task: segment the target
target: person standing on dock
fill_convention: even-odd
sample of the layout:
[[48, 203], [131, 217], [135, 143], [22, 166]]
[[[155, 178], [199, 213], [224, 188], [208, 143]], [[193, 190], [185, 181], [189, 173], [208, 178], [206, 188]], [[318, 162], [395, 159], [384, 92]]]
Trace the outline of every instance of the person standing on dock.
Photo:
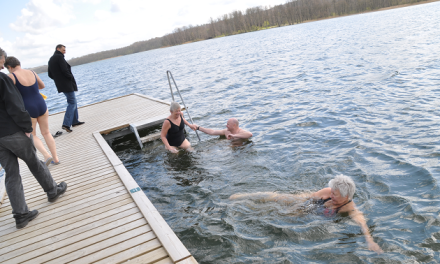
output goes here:
[[[25, 199], [21, 176], [17, 157], [24, 161], [47, 195], [49, 202], [54, 202], [67, 190], [67, 185], [64, 181], [57, 185], [44, 162], [38, 159], [31, 132], [33, 131], [31, 118], [29, 114], [25, 109], [24, 103], [21, 95], [11, 79], [5, 74], [0, 71], [0, 163], [5, 170], [5, 185], [6, 189], [12, 209], [13, 216], [15, 219], [17, 229], [25, 227], [29, 222], [37, 217], [39, 211], [35, 210], [29, 211]], [[0, 48], [0, 69], [4, 69], [4, 64], [7, 56], [6, 52]]]
[[226, 128], [227, 129], [219, 130], [215, 130], [207, 128], [205, 128], [196, 125], [197, 127], [196, 129], [210, 135], [222, 135], [226, 136], [226, 138], [231, 140], [238, 139], [247, 139], [253, 136], [254, 135], [250, 132], [245, 130], [239, 127], [239, 121], [235, 118], [231, 118], [227, 121]]
[[68, 132], [72, 132], [71, 126], [77, 126], [85, 123], [78, 120], [77, 100], [76, 102], [75, 92], [77, 91], [77, 85], [74, 77], [71, 70], [71, 66], [67, 62], [64, 57], [64, 55], [66, 52], [66, 47], [60, 43], [56, 48], [55, 52], [48, 62], [48, 76], [54, 80], [56, 86], [59, 93], [63, 92], [67, 99], [68, 106], [67, 107], [64, 118], [62, 128], [63, 129]]

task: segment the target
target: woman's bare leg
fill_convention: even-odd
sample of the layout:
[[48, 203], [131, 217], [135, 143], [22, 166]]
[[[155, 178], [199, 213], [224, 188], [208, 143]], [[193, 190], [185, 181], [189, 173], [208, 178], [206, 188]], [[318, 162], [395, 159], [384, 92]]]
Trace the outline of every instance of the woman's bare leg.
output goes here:
[[192, 151], [194, 150], [191, 146], [190, 142], [186, 139], [184, 141], [179, 147], [188, 151]]
[[37, 118], [41, 133], [42, 134], [49, 149], [52, 155], [53, 159], [55, 163], [59, 162], [59, 159], [57, 155], [56, 146], [55, 140], [49, 130], [48, 117], [49, 115], [47, 110], [45, 114]]
[[37, 118], [31, 118], [33, 131], [32, 130], [34, 144], [38, 151], [44, 156], [44, 160], [46, 160], [51, 157], [51, 156], [45, 148], [42, 142], [37, 136], [36, 134], [36, 130]]
[[229, 199], [250, 199], [259, 201], [264, 202], [277, 202], [283, 204], [290, 204], [300, 202], [302, 202], [306, 200], [310, 197], [310, 194], [298, 194], [300, 195], [292, 194], [280, 194], [273, 192], [256, 192], [258, 193], [237, 194], [231, 195]]

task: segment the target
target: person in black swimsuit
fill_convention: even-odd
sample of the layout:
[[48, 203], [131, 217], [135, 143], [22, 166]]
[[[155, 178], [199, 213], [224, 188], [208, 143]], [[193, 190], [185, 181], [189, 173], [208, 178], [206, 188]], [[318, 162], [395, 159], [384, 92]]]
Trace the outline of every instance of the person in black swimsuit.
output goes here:
[[[37, 75], [32, 71], [21, 68], [20, 62], [17, 58], [10, 56], [5, 60], [5, 66], [11, 74], [7, 75], [10, 77], [22, 96], [24, 102], [25, 108], [31, 117], [32, 122], [34, 143], [39, 152], [43, 154], [46, 165], [53, 164], [59, 164], [60, 162], [56, 149], [56, 143], [49, 129], [49, 115], [47, 106], [39, 90], [44, 88], [45, 85], [38, 75]], [[42, 142], [36, 135], [36, 128], [38, 122], [41, 133], [51, 153], [47, 151]]]
[[329, 181], [329, 187], [320, 190], [314, 193], [305, 193], [297, 195], [293, 194], [280, 194], [272, 192], [264, 192], [248, 194], [235, 194], [229, 197], [233, 200], [238, 199], [249, 199], [258, 200], [264, 202], [276, 202], [289, 205], [298, 204], [298, 202], [303, 204], [297, 208], [304, 212], [319, 211], [328, 217], [333, 216], [339, 213], [346, 213], [360, 226], [368, 244], [368, 248], [378, 253], [382, 253], [383, 252], [379, 245], [375, 243], [369, 232], [369, 230], [362, 212], [357, 209], [354, 202], [352, 201], [355, 190], [355, 184], [349, 176], [339, 175]]
[[173, 153], [177, 153], [178, 151], [177, 147], [184, 149], [189, 150], [191, 149], [191, 145], [189, 141], [185, 137], [184, 132], [184, 128], [185, 124], [194, 130], [198, 127], [189, 123], [185, 120], [181, 111], [180, 105], [176, 102], [172, 102], [170, 106], [170, 111], [171, 115], [164, 121], [161, 132], [161, 138], [164, 144], [166, 149]]

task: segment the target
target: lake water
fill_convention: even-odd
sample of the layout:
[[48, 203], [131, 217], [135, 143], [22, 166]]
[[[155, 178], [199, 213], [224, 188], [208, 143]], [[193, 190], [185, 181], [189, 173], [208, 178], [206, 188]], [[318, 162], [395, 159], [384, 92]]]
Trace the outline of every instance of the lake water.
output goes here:
[[[230, 116], [238, 118], [242, 127], [253, 132], [253, 138], [239, 147], [233, 147], [228, 140], [202, 134], [200, 143], [192, 130], [187, 136], [196, 150], [192, 153], [169, 154], [159, 141], [148, 143], [141, 151], [133, 137], [114, 140], [112, 146], [143, 190], [192, 254], [202, 263], [440, 263], [440, 193], [439, 189], [440, 171], [439, 161], [440, 153], [440, 2], [404, 8], [332, 19], [221, 38], [140, 53], [79, 66], [72, 69], [79, 85], [78, 100], [80, 106], [135, 92], [170, 101], [166, 70], [172, 71], [196, 124], [221, 130]], [[296, 216], [288, 206], [271, 203], [257, 203], [249, 201], [231, 201], [227, 198], [232, 194], [265, 191], [292, 193], [318, 190], [327, 186], [329, 180], [341, 173], [353, 177], [357, 187], [354, 201], [364, 214], [373, 237], [386, 253], [379, 255], [368, 250], [360, 228], [347, 217], [326, 218], [319, 215]], [[52, 81], [44, 74], [40, 74], [47, 87], [43, 93], [49, 96], [47, 102], [51, 113], [65, 110], [65, 97], [57, 94]]]

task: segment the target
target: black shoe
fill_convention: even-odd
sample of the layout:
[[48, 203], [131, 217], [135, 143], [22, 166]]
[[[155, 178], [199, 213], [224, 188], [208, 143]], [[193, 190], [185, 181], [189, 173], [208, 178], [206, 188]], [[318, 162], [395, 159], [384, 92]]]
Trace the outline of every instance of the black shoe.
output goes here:
[[79, 122], [75, 124], [72, 124], [72, 127], [78, 126], [83, 124], [86, 122]]
[[73, 131], [73, 130], [70, 129], [70, 127], [63, 125], [62, 124], [62, 129], [63, 129], [68, 132], [69, 132], [69, 133]]
[[61, 131], [57, 131], [53, 136], [52, 134], [53, 138], [55, 138], [63, 134], [63, 132]]
[[61, 183], [57, 185], [57, 194], [55, 196], [51, 197], [48, 196], [48, 201], [51, 202], [55, 202], [61, 195], [65, 193], [67, 188], [67, 184], [65, 182], [61, 182]]
[[26, 214], [19, 215], [19, 214], [14, 215], [14, 217], [16, 221], [16, 228], [19, 229], [23, 228], [31, 221], [36, 218], [39, 213], [37, 210], [32, 210], [34, 211], [30, 211]]

